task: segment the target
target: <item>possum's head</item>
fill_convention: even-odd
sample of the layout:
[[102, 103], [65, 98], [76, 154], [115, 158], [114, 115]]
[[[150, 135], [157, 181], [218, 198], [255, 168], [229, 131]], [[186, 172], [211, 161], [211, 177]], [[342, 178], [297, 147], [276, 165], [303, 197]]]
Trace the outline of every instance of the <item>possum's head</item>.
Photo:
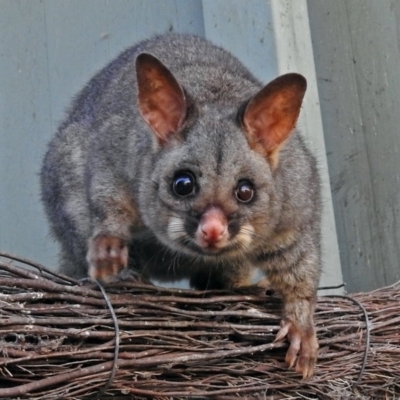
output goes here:
[[[281, 204], [273, 176], [279, 167], [279, 153], [295, 128], [307, 82], [300, 74], [289, 74], [279, 77], [251, 96], [246, 93], [240, 101], [216, 103], [196, 102], [196, 92], [189, 87], [183, 88], [168, 68], [152, 55], [142, 54], [137, 57], [138, 101], [140, 113], [150, 129], [154, 145], [154, 160], [151, 175], [143, 178], [141, 182], [141, 210], [145, 223], [161, 242], [173, 250], [199, 257], [214, 257], [226, 259], [246, 254], [267, 240], [278, 222]], [[216, 89], [213, 81], [212, 93], [210, 87], [210, 99]], [[232, 87], [240, 87], [240, 82], [232, 82]]]

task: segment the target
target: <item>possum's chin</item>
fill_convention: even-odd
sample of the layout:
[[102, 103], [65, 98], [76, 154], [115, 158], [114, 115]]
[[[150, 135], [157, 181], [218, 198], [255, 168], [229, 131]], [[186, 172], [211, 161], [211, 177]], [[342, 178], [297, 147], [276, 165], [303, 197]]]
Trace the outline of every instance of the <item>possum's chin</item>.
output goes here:
[[179, 244], [179, 248], [174, 249], [184, 253], [190, 256], [198, 258], [203, 258], [207, 262], [219, 261], [222, 259], [229, 260], [237, 257], [244, 253], [244, 249], [240, 249], [236, 246], [232, 245], [228, 245], [224, 247], [219, 248], [214, 246], [203, 247], [192, 241], [183, 244]]

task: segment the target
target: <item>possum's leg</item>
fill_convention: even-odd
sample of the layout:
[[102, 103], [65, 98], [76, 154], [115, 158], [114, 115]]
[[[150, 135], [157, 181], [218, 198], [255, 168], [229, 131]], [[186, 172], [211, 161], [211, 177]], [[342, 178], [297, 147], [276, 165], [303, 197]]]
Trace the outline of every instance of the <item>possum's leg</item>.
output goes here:
[[[296, 258], [298, 258], [295, 263], [281, 264], [279, 269], [272, 270], [268, 272], [268, 278], [272, 287], [280, 293], [283, 299], [283, 318], [281, 324], [281, 328], [277, 335], [276, 340], [278, 341], [286, 337], [289, 339], [290, 345], [285, 358], [286, 362], [305, 378], [309, 378], [313, 375], [318, 353], [318, 343], [313, 319], [316, 300], [316, 293], [320, 269], [320, 262], [317, 250], [309, 248], [308, 251], [298, 252]], [[287, 256], [289, 260], [292, 257]]]
[[92, 178], [90, 184], [90, 189], [91, 215], [93, 230], [88, 244], [87, 261], [89, 265], [89, 276], [95, 279], [99, 279], [103, 281], [108, 281], [117, 275], [123, 270], [127, 268], [129, 263], [129, 246], [132, 239], [132, 231], [140, 224], [137, 209], [131, 193], [126, 183], [116, 177], [108, 176], [109, 170], [105, 173], [100, 168]]
[[296, 296], [291, 297], [286, 295], [284, 298], [284, 317], [281, 322], [281, 328], [276, 337], [276, 341], [282, 340], [286, 335], [290, 343], [290, 345], [286, 355], [285, 360], [291, 369], [295, 367], [296, 372], [302, 374], [304, 379], [309, 378], [313, 375], [317, 358], [318, 349], [319, 347], [313, 320], [313, 316], [315, 305], [315, 298], [300, 298]]

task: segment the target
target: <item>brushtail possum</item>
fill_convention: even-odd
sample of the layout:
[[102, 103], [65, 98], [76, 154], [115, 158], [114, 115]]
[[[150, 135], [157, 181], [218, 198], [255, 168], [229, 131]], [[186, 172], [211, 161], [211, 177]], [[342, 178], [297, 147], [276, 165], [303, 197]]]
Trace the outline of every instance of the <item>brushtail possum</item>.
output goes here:
[[188, 278], [194, 288], [236, 288], [250, 285], [254, 270], [264, 270], [270, 285], [283, 297], [283, 319], [276, 339], [289, 338], [290, 344], [285, 361], [305, 378], [313, 375], [318, 346], [313, 320], [320, 269], [320, 182], [315, 160], [295, 127], [306, 88], [306, 79], [299, 74], [291, 73], [279, 77], [264, 86], [230, 53], [201, 38], [187, 35], [169, 34], [147, 40], [125, 51], [90, 80], [74, 100], [67, 116], [49, 145], [41, 171], [42, 197], [53, 234], [60, 243], [60, 269], [66, 274], [77, 277], [90, 276], [105, 282], [126, 268], [133, 268], [145, 276], [165, 280]]

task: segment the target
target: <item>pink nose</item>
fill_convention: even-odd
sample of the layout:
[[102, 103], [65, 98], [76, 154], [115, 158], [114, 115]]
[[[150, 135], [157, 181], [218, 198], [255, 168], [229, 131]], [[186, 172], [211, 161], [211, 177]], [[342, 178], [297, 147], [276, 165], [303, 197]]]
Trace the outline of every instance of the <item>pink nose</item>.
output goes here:
[[203, 240], [210, 245], [217, 243], [222, 240], [226, 236], [227, 232], [227, 222], [226, 217], [222, 210], [218, 208], [211, 208], [203, 214], [201, 219], [199, 229], [200, 227], [201, 235]]
[[203, 239], [207, 242], [211, 244], [219, 241], [222, 239], [224, 232], [224, 226], [220, 224], [216, 223], [207, 223], [202, 226], [201, 230], [203, 235]]

